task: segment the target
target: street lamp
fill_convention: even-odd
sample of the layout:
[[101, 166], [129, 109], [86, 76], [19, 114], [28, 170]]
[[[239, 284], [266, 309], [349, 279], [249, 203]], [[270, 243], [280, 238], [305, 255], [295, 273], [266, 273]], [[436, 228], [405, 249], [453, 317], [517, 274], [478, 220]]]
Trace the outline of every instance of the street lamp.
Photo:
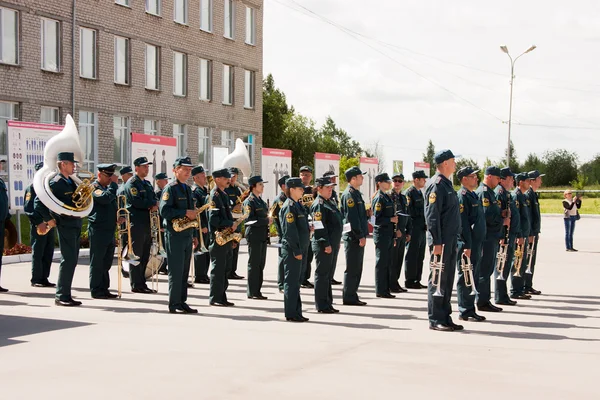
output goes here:
[[536, 49], [536, 45], [533, 45], [517, 57], [513, 59], [510, 54], [507, 46], [504, 45], [499, 47], [503, 52], [507, 54], [510, 59], [511, 63], [511, 68], [510, 91], [509, 115], [508, 126], [508, 134], [507, 157], [507, 167], [511, 166], [510, 165], [510, 159], [511, 155], [510, 150], [511, 138], [512, 116], [513, 89], [514, 77], [514, 66], [516, 62], [519, 58], [525, 54], [530, 52]]

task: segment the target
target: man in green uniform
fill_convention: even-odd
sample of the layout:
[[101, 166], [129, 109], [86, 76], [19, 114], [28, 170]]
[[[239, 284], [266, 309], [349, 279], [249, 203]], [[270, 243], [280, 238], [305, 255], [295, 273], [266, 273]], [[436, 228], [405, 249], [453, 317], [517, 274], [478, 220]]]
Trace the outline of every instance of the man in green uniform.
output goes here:
[[517, 263], [518, 259], [516, 253], [514, 257], [511, 268], [512, 275], [511, 284], [511, 299], [527, 300], [532, 297], [525, 292], [524, 281], [525, 269], [528, 262], [528, 257], [527, 250], [528, 244], [534, 240], [532, 229], [531, 203], [526, 194], [531, 185], [531, 181], [527, 172], [516, 175], [516, 182], [518, 186], [513, 193], [513, 198], [519, 209], [519, 216], [520, 220], [519, 229], [517, 233], [517, 246], [520, 246], [522, 253], [521, 260]]
[[398, 219], [394, 241], [395, 241], [392, 253], [392, 260], [390, 268], [390, 293], [400, 293], [408, 291], [399, 285], [399, 280], [404, 259], [406, 244], [410, 242], [411, 238], [412, 224], [408, 208], [407, 198], [402, 193], [402, 189], [404, 185], [404, 178], [403, 174], [395, 174], [392, 178], [393, 186], [390, 192], [390, 197], [394, 203], [397, 211]]
[[[475, 297], [470, 294], [476, 286], [475, 281], [471, 282], [472, 287], [467, 287], [465, 278], [478, 277], [481, 259], [482, 246], [486, 231], [485, 217], [481, 203], [477, 195], [474, 191], [478, 186], [477, 170], [468, 166], [460, 169], [457, 173], [457, 177], [461, 183], [462, 187], [457, 193], [462, 224], [458, 238], [457, 259], [457, 271], [458, 275], [457, 286], [457, 296], [460, 320], [480, 322], [485, 320], [486, 318], [477, 314], [475, 306]], [[469, 257], [472, 265], [472, 275], [465, 276], [465, 272], [462, 268], [462, 256]]]
[[115, 236], [117, 203], [116, 193], [118, 189], [115, 172], [116, 164], [99, 164], [97, 178], [93, 185], [95, 189], [92, 194], [94, 202], [94, 206], [88, 218], [88, 235], [90, 243], [90, 274], [89, 281], [92, 299], [109, 299], [115, 298], [119, 296], [109, 292], [110, 280], [109, 272], [113, 261], [115, 245], [114, 236]]
[[424, 213], [425, 207], [425, 201], [421, 190], [425, 187], [427, 177], [423, 170], [413, 172], [413, 184], [406, 192], [406, 197], [412, 226], [411, 237], [410, 241], [407, 246], [405, 262], [405, 282], [406, 288], [417, 289], [424, 289], [428, 287], [421, 284], [421, 280], [423, 271], [423, 263], [425, 255], [426, 237], [427, 226], [426, 226]]
[[[239, 175], [239, 169], [231, 166], [228, 170], [231, 177], [229, 185], [224, 190], [228, 196], [231, 208], [232, 208], [232, 213], [242, 213], [242, 206], [241, 201], [242, 191], [237, 184], [237, 179]], [[237, 275], [237, 269], [239, 250], [239, 246], [233, 246], [231, 256], [232, 257], [231, 264], [231, 271], [229, 272], [228, 279], [239, 280], [245, 277]], [[239, 225], [236, 229], [237, 234], [241, 232], [241, 228]]]
[[[332, 278], [331, 283], [333, 285], [340, 285], [343, 283], [334, 279], [337, 263], [339, 252], [339, 247], [338, 250], [334, 255], [333, 262], [332, 260], [333, 265], [333, 269], [331, 274]], [[337, 176], [334, 171], [326, 171], [323, 176], [325, 178], [329, 178], [330, 182], [335, 186], [337, 186]], [[339, 200], [337, 192], [333, 188], [331, 197], [329, 200], [335, 207], [339, 209]]]
[[[51, 212], [37, 197], [34, 203], [34, 209], [42, 216], [43, 222], [38, 225], [42, 233], [55, 226], [57, 227], [62, 258], [59, 271], [59, 275], [56, 290], [55, 304], [62, 306], [78, 306], [82, 303], [74, 300], [71, 295], [71, 289], [73, 277], [78, 260], [82, 222], [81, 218], [61, 215]], [[72, 152], [62, 152], [57, 155], [59, 173], [50, 181], [49, 186], [54, 196], [67, 206], [74, 207], [72, 196], [77, 186], [70, 177], [74, 172], [76, 161]]]
[[343, 238], [345, 247], [346, 263], [346, 269], [344, 275], [343, 298], [343, 304], [348, 305], [365, 306], [366, 302], [360, 301], [357, 293], [362, 274], [364, 257], [364, 248], [366, 244], [366, 239], [368, 235], [368, 219], [364, 202], [362, 195], [359, 189], [363, 182], [364, 178], [364, 173], [357, 167], [350, 167], [345, 173], [348, 184], [340, 199], [341, 209], [344, 219], [344, 224], [350, 224], [350, 230], [343, 234]]
[[[32, 182], [26, 189], [25, 194], [24, 211], [30, 221], [30, 232], [32, 252], [32, 271], [31, 286], [38, 287], [55, 287], [56, 285], [48, 280], [52, 263], [55, 245], [55, 229], [51, 229], [46, 235], [39, 235], [37, 232], [37, 225], [43, 222], [42, 216], [34, 210], [34, 203], [37, 196]], [[43, 161], [35, 165], [36, 172], [43, 166]]]
[[[8, 191], [4, 181], [0, 177], [0, 273], [1, 275], [2, 261], [2, 257], [4, 249], [5, 223], [6, 219], [10, 217], [8, 205]], [[7, 292], [8, 290], [0, 286], [0, 293]], [[1, 162], [5, 162], [3, 159]]]
[[376, 296], [382, 298], [396, 298], [390, 292], [389, 278], [395, 237], [396, 233], [396, 227], [398, 220], [393, 201], [387, 193], [391, 185], [391, 180], [387, 173], [382, 173], [375, 176], [375, 181], [378, 187], [378, 189], [372, 200], [372, 206], [374, 210], [375, 221], [373, 235], [376, 251], [375, 274], [375, 282]]
[[539, 200], [537, 192], [542, 184], [542, 178], [546, 174], [541, 174], [537, 169], [528, 173], [528, 175], [531, 180], [531, 186], [526, 194], [531, 204], [532, 224], [532, 234], [534, 242], [531, 264], [531, 273], [526, 273], [524, 278], [525, 292], [526, 294], [535, 295], [540, 295], [541, 291], [534, 289], [532, 285], [533, 276], [535, 271], [539, 239], [539, 235], [541, 232], [541, 214]]
[[191, 189], [185, 182], [189, 179], [193, 165], [189, 157], [182, 157], [177, 159], [173, 165], [175, 178], [164, 189], [160, 202], [160, 215], [164, 218], [165, 236], [165, 246], [169, 263], [169, 313], [197, 313], [197, 309], [192, 309], [187, 303], [187, 285], [193, 248], [198, 245], [197, 229], [189, 228], [179, 232], [175, 231], [172, 223], [177, 219], [185, 217], [192, 221], [196, 220], [195, 204]]
[[229, 197], [225, 192], [225, 188], [229, 186], [230, 173], [226, 168], [212, 172], [216, 187], [210, 193], [211, 208], [209, 210], [209, 219], [210, 245], [209, 249], [212, 266], [210, 277], [210, 305], [217, 306], [232, 306], [235, 304], [228, 301], [226, 293], [228, 286], [228, 276], [230, 276], [232, 259], [232, 247], [237, 245], [236, 241], [232, 240], [220, 245], [216, 241], [216, 236], [217, 232], [235, 232], [241, 222], [234, 221], [231, 210]]
[[158, 209], [157, 202], [153, 188], [149, 181], [145, 180], [148, 175], [149, 167], [152, 163], [148, 161], [146, 157], [140, 157], [134, 160], [135, 171], [135, 175], [127, 181], [124, 187], [131, 224], [131, 235], [133, 251], [136, 256], [140, 257], [139, 264], [135, 265], [130, 263], [130, 279], [132, 292], [137, 293], [153, 293], [155, 292], [146, 285], [145, 271], [150, 257], [151, 244], [150, 211], [154, 211]]
[[[205, 169], [201, 166], [197, 166], [192, 169], [192, 175], [194, 183], [191, 190], [195, 200], [195, 207], [199, 208], [205, 205], [209, 194], [206, 185], [207, 181]], [[194, 273], [195, 271], [194, 283], [205, 284], [209, 284], [210, 280], [208, 276], [208, 273], [210, 262], [209, 252], [200, 253], [200, 249], [198, 249], [194, 254]], [[200, 218], [202, 226], [202, 237], [204, 246], [209, 246], [208, 223], [208, 211], [205, 211], [200, 214]]]
[[[304, 192], [302, 203], [306, 210], [307, 215], [310, 215], [310, 208], [311, 204], [304, 201], [305, 197], [304, 196], [308, 196], [313, 197], [313, 187], [311, 183], [313, 175], [313, 171], [311, 167], [307, 166], [302, 166], [299, 170], [300, 178], [304, 186]], [[304, 278], [301, 284], [301, 288], [314, 288], [314, 284], [309, 281], [311, 274], [311, 266], [314, 256], [311, 245], [310, 247], [309, 245], [308, 250], [307, 258], [303, 259], [303, 274]]]
[[[166, 173], [161, 173], [155, 174], [155, 179], [157, 187], [155, 190], [155, 197], [159, 203], [162, 196], [163, 191], [166, 186], [168, 182], [168, 177]], [[165, 256], [159, 270], [159, 273], [164, 275], [168, 274], [168, 261]], [[164, 247], [165, 239], [165, 229], [163, 228], [164, 224], [163, 217], [159, 214], [160, 225], [161, 229], [160, 230], [161, 240]]]
[[[278, 236], [278, 242], [280, 246], [282, 242], [282, 237], [281, 222], [279, 219], [279, 213], [283, 205], [287, 199], [287, 197], [285, 194], [285, 184], [290, 175], [286, 175], [278, 179], [278, 184], [281, 190], [280, 194], [277, 198], [273, 200], [272, 213], [273, 222], [274, 222]], [[283, 293], [284, 287], [284, 280], [283, 261], [281, 253], [281, 245], [278, 249], [278, 272], [277, 279], [279, 291], [281, 293]]]
[[[119, 171], [121, 178], [122, 183], [119, 186], [117, 193], [117, 200], [121, 196], [125, 196], [125, 184], [133, 175], [133, 169], [129, 166], [123, 166]], [[127, 248], [128, 244], [128, 238], [127, 234], [122, 234], [121, 237], [122, 248]], [[122, 267], [122, 273], [124, 278], [129, 278], [129, 270], [125, 271]], [[125, 228], [122, 225], [121, 228]]]

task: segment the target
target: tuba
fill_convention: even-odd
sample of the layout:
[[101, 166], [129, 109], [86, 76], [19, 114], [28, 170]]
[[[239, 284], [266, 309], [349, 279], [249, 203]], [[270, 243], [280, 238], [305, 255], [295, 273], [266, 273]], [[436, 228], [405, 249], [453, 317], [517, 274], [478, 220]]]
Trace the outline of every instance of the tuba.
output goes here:
[[[234, 151], [224, 158], [222, 163], [221, 168], [227, 168], [234, 167], [238, 168], [242, 172], [243, 176], [246, 181], [250, 177], [252, 169], [252, 164], [245, 144], [242, 140], [238, 138], [235, 143]], [[238, 181], [238, 182], [243, 192], [249, 188], [241, 181]]]
[[[50, 189], [49, 183], [59, 172], [57, 166], [57, 157], [59, 152], [70, 152], [74, 153], [75, 159], [80, 161], [83, 160], [83, 153], [81, 149], [77, 128], [71, 115], [67, 115], [65, 125], [62, 131], [47, 142], [44, 149], [44, 166], [34, 174], [33, 185], [38, 198], [51, 212], [60, 215], [81, 218], [88, 216], [93, 207], [93, 202], [92, 195], [94, 188], [90, 179], [81, 179], [74, 174], [69, 177], [77, 184], [77, 188], [73, 193], [72, 198], [75, 205], [74, 207], [66, 205], [61, 201], [56, 198]], [[81, 173], [92, 176], [92, 174], [86, 171], [78, 171]]]

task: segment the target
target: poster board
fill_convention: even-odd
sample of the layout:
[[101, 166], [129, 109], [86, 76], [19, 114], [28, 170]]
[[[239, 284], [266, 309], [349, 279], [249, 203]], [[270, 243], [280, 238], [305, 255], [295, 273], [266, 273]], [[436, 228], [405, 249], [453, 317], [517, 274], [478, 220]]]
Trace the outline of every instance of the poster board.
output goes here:
[[394, 175], [399, 174], [403, 174], [403, 161], [401, 160], [393, 160], [393, 173]]
[[8, 155], [7, 159], [9, 178], [7, 185], [9, 193], [9, 205], [12, 210], [22, 210], [24, 203], [24, 195], [26, 187], [32, 182], [35, 174], [35, 164], [44, 160], [44, 151], [46, 143], [53, 137], [62, 131], [63, 127], [59, 125], [13, 121], [8, 121]]
[[173, 165], [178, 155], [177, 146], [177, 139], [173, 137], [163, 136], [159, 136], [137, 133], [131, 133], [132, 143], [131, 147], [132, 151], [132, 161], [139, 157], [145, 157], [154, 164], [149, 166], [149, 174], [146, 179], [154, 185], [154, 176], [159, 173], [166, 173], [170, 180], [173, 176]]
[[212, 159], [213, 171], [218, 170], [223, 168], [223, 162], [230, 152], [228, 147], [222, 146], [213, 146], [212, 149]]
[[377, 158], [360, 157], [360, 168], [362, 172], [365, 172], [363, 185], [361, 186], [360, 191], [362, 192], [365, 203], [369, 204], [371, 203], [371, 199], [376, 191], [375, 177], [378, 173], [378, 166], [379, 162]]
[[262, 148], [261, 169], [261, 176], [269, 183], [266, 183], [262, 198], [270, 205], [273, 201], [280, 193], [280, 189], [277, 182], [282, 177], [286, 175], [291, 175], [292, 161], [292, 150]]
[[326, 172], [333, 171], [337, 177], [339, 175], [339, 171], [340, 155], [336, 154], [322, 153], [317, 152], [315, 155], [315, 165], [313, 178], [321, 178]]
[[429, 178], [430, 178], [430, 165], [429, 163], [421, 162], [415, 162], [414, 165], [414, 170], [415, 172], [420, 170], [424, 171], [425, 175]]

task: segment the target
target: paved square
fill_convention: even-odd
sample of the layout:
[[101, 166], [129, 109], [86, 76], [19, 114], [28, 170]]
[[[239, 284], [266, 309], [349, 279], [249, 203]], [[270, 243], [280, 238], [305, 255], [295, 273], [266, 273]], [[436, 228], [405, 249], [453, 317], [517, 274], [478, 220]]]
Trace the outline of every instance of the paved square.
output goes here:
[[[282, 297], [276, 287], [276, 248], [269, 249], [264, 293], [269, 301], [246, 300], [245, 281], [231, 281], [228, 298], [236, 304], [235, 308], [208, 307], [208, 287], [201, 284], [190, 290], [189, 305], [199, 309], [198, 315], [172, 315], [167, 313], [167, 282], [161, 274], [160, 293], [153, 295], [131, 294], [127, 280], [122, 300], [94, 300], [89, 297], [87, 260], [81, 260], [74, 281], [74, 297], [84, 302], [81, 308], [54, 307], [54, 290], [29, 287], [30, 263], [3, 266], [2, 285], [11, 291], [0, 296], [0, 395], [4, 399], [367, 399], [371, 398], [474, 399], [526, 398], [531, 399], [597, 399], [600, 395], [595, 381], [600, 361], [600, 219], [582, 218], [575, 232], [576, 253], [564, 252], [563, 222], [561, 217], [544, 217], [538, 264], [534, 284], [543, 294], [497, 314], [487, 313], [488, 321], [481, 323], [465, 323], [465, 332], [448, 333], [428, 331], [426, 291], [412, 290], [391, 300], [374, 298], [374, 246], [369, 240], [360, 294], [368, 307], [341, 306], [340, 287], [334, 287], [334, 301], [341, 312], [332, 316], [315, 313], [311, 289], [302, 289], [304, 309], [310, 323], [298, 324], [284, 322]], [[246, 253], [243, 247], [238, 273], [245, 276]], [[335, 278], [341, 280], [344, 267], [343, 251]], [[50, 280], [56, 282], [59, 263], [54, 263]], [[113, 289], [116, 285], [116, 268], [112, 269]], [[455, 303], [454, 320], [458, 323]]]

